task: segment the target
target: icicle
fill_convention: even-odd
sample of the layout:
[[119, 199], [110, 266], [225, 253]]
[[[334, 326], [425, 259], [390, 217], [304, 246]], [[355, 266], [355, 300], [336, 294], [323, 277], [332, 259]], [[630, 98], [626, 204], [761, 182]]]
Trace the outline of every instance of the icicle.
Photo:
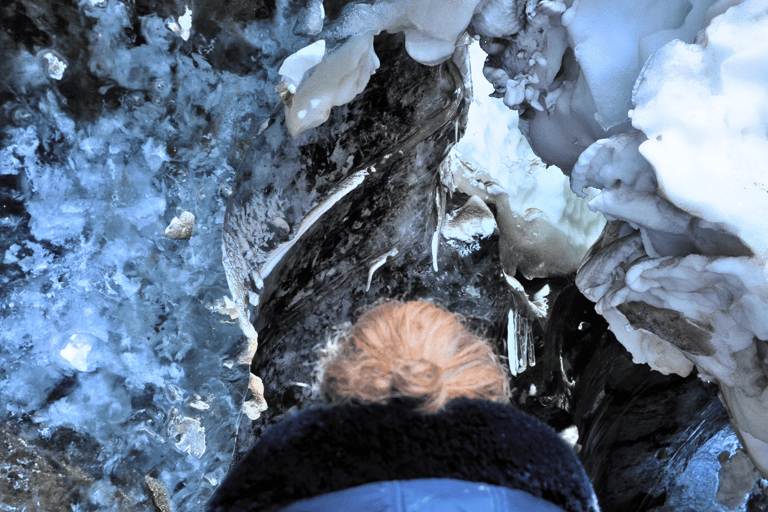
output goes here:
[[509, 366], [512, 376], [517, 376], [518, 372], [518, 362], [519, 360], [517, 354], [518, 350], [517, 341], [517, 334], [515, 318], [515, 311], [510, 308], [508, 315], [508, 335], [507, 342]]
[[435, 198], [437, 214], [437, 225], [434, 233], [432, 237], [431, 250], [432, 248], [432, 261], [433, 269], [436, 273], [438, 270], [437, 255], [438, 252], [440, 235], [445, 217], [446, 203], [446, 193], [444, 188], [439, 184], [435, 193]]

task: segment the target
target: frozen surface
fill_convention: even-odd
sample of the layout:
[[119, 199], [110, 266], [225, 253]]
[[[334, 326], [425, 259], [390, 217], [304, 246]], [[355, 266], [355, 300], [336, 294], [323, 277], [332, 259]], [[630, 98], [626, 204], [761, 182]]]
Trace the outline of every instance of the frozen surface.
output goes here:
[[473, 100], [468, 113], [468, 122], [465, 134], [448, 155], [442, 167], [443, 179], [450, 190], [478, 197], [495, 206], [497, 211], [496, 221], [500, 232], [501, 257], [506, 273], [513, 277], [518, 270], [527, 278], [563, 275], [575, 272], [587, 250], [597, 238], [605, 222], [601, 214], [590, 211], [585, 200], [570, 192], [569, 181], [559, 168], [545, 165], [534, 153], [518, 128], [518, 112], [508, 108], [498, 99], [490, 97], [494, 89], [484, 78], [482, 72], [485, 55], [477, 43], [470, 47], [473, 78]]
[[328, 119], [332, 107], [348, 103], [365, 88], [371, 76], [379, 66], [379, 61], [373, 49], [373, 35], [359, 35], [351, 38], [333, 53], [319, 63], [311, 75], [290, 100], [286, 102], [286, 121], [292, 136], [296, 137], [305, 130], [318, 126]]
[[[472, 26], [488, 55], [484, 74], [508, 107], [523, 111], [527, 120], [522, 126], [536, 154], [548, 163], [558, 164], [570, 175], [572, 190], [587, 198], [587, 186], [601, 190], [588, 205], [611, 221], [590, 251], [576, 278], [580, 289], [592, 299], [636, 360], [662, 372], [686, 375], [696, 367], [703, 379], [717, 381], [743, 443], [765, 477], [768, 473], [768, 384], [766, 235], [765, 168], [768, 70], [765, 58], [766, 11], [764, 2], [700, 1], [603, 2], [599, 0], [577, 0], [557, 9], [551, 1], [523, 10], [520, 2], [488, 1], [488, 12], [476, 16]], [[492, 23], [509, 17], [527, 23]]]
[[286, 86], [291, 93], [284, 98], [289, 129], [294, 138], [304, 131], [322, 124], [328, 119], [331, 107], [347, 104], [364, 90], [371, 76], [379, 66], [379, 60], [373, 49], [373, 37], [385, 31], [391, 33], [403, 32], [405, 36], [405, 47], [410, 57], [423, 64], [433, 66], [445, 61], [453, 55], [459, 40], [469, 24], [478, 6], [478, 0], [378, 0], [372, 4], [360, 3], [348, 6], [341, 18], [328, 26], [324, 33], [334, 39], [350, 38], [338, 48], [331, 52], [319, 63], [313, 62], [316, 67], [304, 83], [300, 83], [301, 75], [294, 72], [292, 63], [313, 53], [308, 47], [288, 57], [280, 72], [285, 75]]
[[[489, 56], [485, 71], [496, 92], [510, 108], [536, 111], [526, 129], [535, 152], [546, 162], [560, 166], [567, 174], [582, 151], [594, 141], [626, 130], [629, 126], [628, 112], [632, 107], [632, 87], [644, 63], [652, 53], [669, 41], [678, 40], [690, 43], [708, 19], [724, 8], [723, 3], [711, 0], [679, 1], [608, 2], [600, 0], [558, 1], [538, 2], [532, 10], [529, 3], [498, 0], [490, 2], [473, 20], [472, 28], [479, 35]], [[517, 24], [501, 22], [510, 17], [517, 19]]]
[[658, 50], [647, 62], [633, 90], [634, 109], [630, 112], [634, 129], [595, 142], [580, 157], [572, 173], [572, 185], [578, 193], [585, 185], [602, 190], [589, 206], [616, 221], [606, 230], [578, 274], [577, 283], [610, 323], [618, 339], [632, 352], [636, 362], [646, 363], [663, 372], [687, 375], [695, 365], [703, 379], [716, 380], [742, 442], [764, 476], [768, 474], [768, 323], [768, 292], [765, 163], [768, 159], [767, 122], [768, 117], [767, 12], [764, 2], [746, 1], [715, 18], [691, 45], [675, 39]]
[[618, 3], [601, 0], [578, 0], [563, 16], [570, 43], [595, 102], [595, 118], [603, 129], [607, 130], [628, 120], [627, 113], [631, 107], [631, 91], [642, 66], [650, 55], [667, 42], [675, 39], [690, 43], [702, 26], [708, 9], [715, 0], [650, 0]]
[[[71, 448], [52, 452], [59, 463], [84, 476], [65, 485], [67, 502], [47, 502], [57, 498], [43, 490], [56, 479], [18, 467], [0, 492], [6, 510], [68, 509], [79, 504], [89, 510], [151, 510], [165, 492], [174, 510], [197, 510], [228, 470], [235, 441], [234, 424], [249, 384], [248, 366], [236, 362], [242, 333], [228, 318], [211, 312], [210, 305], [228, 292], [221, 260], [221, 229], [237, 158], [248, 138], [280, 103], [275, 92], [278, 64], [290, 53], [265, 34], [290, 44], [296, 38], [278, 21], [252, 21], [241, 26], [240, 44], [259, 59], [248, 72], [219, 57], [227, 37], [208, 41], [194, 27], [199, 11], [133, 5], [111, 0], [64, 7], [60, 13], [70, 21], [66, 33], [51, 27], [56, 51], [36, 52], [34, 45], [17, 44], [9, 32], [2, 32], [5, 105], [0, 148], [0, 173], [14, 200], [0, 222], [0, 415], [3, 424], [28, 446], [44, 450], [63, 442]], [[207, 18], [200, 25], [211, 31], [217, 23]], [[95, 456], [74, 456], [91, 448]]]
[[405, 36], [405, 47], [410, 56], [417, 61], [426, 65], [435, 65], [448, 59], [453, 55], [457, 42], [478, 9], [482, 7], [483, 2], [476, 0], [378, 0], [371, 4], [359, 3], [349, 6], [341, 18], [327, 28], [328, 33], [338, 38], [364, 34], [375, 35], [385, 30], [390, 33], [403, 32]]

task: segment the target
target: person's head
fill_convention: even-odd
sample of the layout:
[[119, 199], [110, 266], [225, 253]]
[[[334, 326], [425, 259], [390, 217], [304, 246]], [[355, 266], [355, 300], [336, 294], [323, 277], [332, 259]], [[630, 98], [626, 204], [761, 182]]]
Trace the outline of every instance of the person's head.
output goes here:
[[422, 412], [435, 413], [453, 399], [463, 397], [500, 402], [509, 401], [509, 378], [507, 367], [501, 363], [489, 342], [471, 333], [458, 316], [448, 312], [427, 301], [387, 302], [377, 306], [366, 313], [351, 328], [340, 335], [328, 357], [321, 365], [320, 378], [320, 391], [325, 400], [332, 406], [355, 400], [365, 402], [385, 402], [392, 398], [412, 398], [420, 402]]

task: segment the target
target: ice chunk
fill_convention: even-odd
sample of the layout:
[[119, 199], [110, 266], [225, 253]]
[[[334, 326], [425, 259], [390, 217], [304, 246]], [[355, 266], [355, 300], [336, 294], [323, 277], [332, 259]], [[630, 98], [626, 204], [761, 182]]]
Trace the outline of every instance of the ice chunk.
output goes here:
[[305, 73], [320, 63], [325, 55], [326, 47], [326, 41], [321, 39], [303, 48], [285, 59], [285, 60], [277, 72], [284, 77], [279, 87], [284, 89], [291, 94], [295, 94], [304, 77]]
[[[409, 36], [414, 37], [418, 33], [423, 39], [417, 43], [412, 41], [413, 46], [421, 46], [428, 44], [434, 44], [434, 49], [431, 58], [433, 64], [446, 59], [452, 55], [454, 45], [461, 34], [469, 24], [480, 0], [426, 0], [416, 1], [400, 0], [399, 7], [405, 11], [401, 23], [386, 28], [390, 32], [400, 29], [412, 29], [405, 32], [407, 48]], [[451, 46], [443, 49], [442, 57], [438, 56], [442, 45], [447, 43]], [[422, 61], [409, 51], [410, 55], [418, 61], [430, 66], [430, 63]], [[421, 52], [426, 49], [422, 47]]]
[[87, 372], [89, 368], [87, 360], [88, 356], [92, 350], [94, 341], [99, 341], [94, 337], [86, 333], [75, 333], [68, 337], [66, 346], [59, 352], [60, 356], [67, 361], [76, 369], [83, 372]]
[[471, 196], [466, 203], [447, 218], [445, 223], [442, 228], [442, 234], [445, 238], [459, 241], [470, 244], [480, 238], [486, 238], [492, 235], [496, 228], [496, 222], [493, 214], [485, 203], [478, 196]]
[[371, 76], [379, 66], [379, 61], [373, 49], [373, 36], [364, 36], [352, 37], [337, 50], [325, 58], [296, 93], [290, 105], [286, 105], [286, 124], [292, 136], [296, 137], [305, 130], [318, 126], [327, 120], [330, 114], [330, 109], [334, 106], [342, 105], [350, 101], [365, 88]]
[[524, 4], [515, 0], [487, 0], [479, 5], [479, 11], [472, 17], [472, 25], [475, 31], [483, 36], [496, 38], [511, 35], [519, 31], [523, 28]]
[[48, 49], [50, 50], [43, 50], [39, 53], [40, 57], [43, 62], [43, 68], [46, 76], [51, 79], [57, 81], [62, 79], [67, 68], [67, 64], [66, 60], [58, 51]]
[[310, 0], [304, 9], [299, 13], [297, 21], [294, 27], [294, 33], [298, 35], [317, 35], [323, 28], [325, 16], [325, 12], [322, 0]]
[[759, 475], [749, 457], [741, 450], [737, 450], [737, 452], [724, 463], [719, 473], [719, 483], [716, 497], [716, 501], [721, 504], [732, 510], [737, 509], [744, 502], [746, 497], [758, 479]]
[[187, 6], [185, 6], [185, 13], [178, 18], [178, 23], [172, 20], [169, 21], [167, 25], [170, 30], [178, 35], [185, 41], [189, 40], [192, 23], [192, 10]]
[[432, 66], [443, 62], [453, 54], [455, 49], [455, 40], [446, 40], [428, 35], [418, 30], [413, 30], [407, 29], [403, 31], [406, 37], [405, 44], [406, 50], [413, 59], [423, 64]]

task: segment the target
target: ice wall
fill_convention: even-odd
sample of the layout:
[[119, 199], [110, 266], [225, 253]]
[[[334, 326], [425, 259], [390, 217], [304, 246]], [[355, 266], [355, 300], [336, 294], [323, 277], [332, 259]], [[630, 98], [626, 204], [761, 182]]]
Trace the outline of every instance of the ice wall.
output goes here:
[[[3, 504], [19, 511], [83, 506], [90, 510], [150, 510], [164, 499], [176, 510], [198, 510], [228, 470], [235, 439], [234, 425], [249, 382], [247, 365], [236, 363], [241, 334], [229, 319], [212, 312], [209, 306], [227, 292], [221, 260], [221, 229], [238, 155], [279, 102], [274, 92], [279, 62], [290, 53], [271, 38], [291, 44], [296, 38], [280, 18], [232, 25], [230, 17], [162, 5], [108, 0], [77, 5], [37, 2], [36, 12], [18, 1], [7, 8], [19, 17], [0, 31], [3, 52], [3, 110], [0, 176], [14, 207], [3, 212], [0, 242], [0, 415], [3, 425], [31, 447], [50, 452], [60, 465], [86, 476], [65, 488], [67, 499], [50, 490], [45, 477], [21, 466], [0, 487]], [[176, 216], [189, 220], [194, 215], [193, 231], [164, 232]], [[246, 55], [233, 59], [232, 32]], [[97, 456], [84, 457], [85, 447], [92, 447]], [[46, 19], [68, 21], [45, 26]], [[218, 35], [222, 23], [232, 30]], [[57, 451], [55, 442], [70, 448]]]
[[766, 187], [764, 181], [768, 151], [765, 135], [768, 124], [768, 69], [764, 56], [768, 50], [764, 35], [768, 29], [764, 2], [742, 2], [714, 19], [693, 45], [674, 40], [658, 50], [645, 65], [633, 92], [632, 124], [637, 130], [597, 142], [582, 154], [571, 175], [576, 190], [585, 184], [603, 191], [590, 205], [621, 223], [617, 230], [605, 235], [578, 275], [579, 286], [594, 301], [637, 362], [646, 362], [660, 371], [687, 374], [695, 364], [703, 378], [717, 381], [741, 439], [763, 475], [768, 475], [768, 323], [768, 271], [766, 267]]
[[[687, 375], [695, 366], [702, 378], [717, 381], [741, 440], [764, 476], [768, 474], [768, 383], [767, 306], [765, 164], [767, 159], [768, 71], [766, 64], [766, 8], [764, 2], [746, 1], [731, 7], [732, 2], [668, 2], [628, 3], [618, 8], [612, 2], [578, 1], [563, 13], [559, 23], [566, 28], [570, 49], [563, 53], [562, 81], [554, 80], [546, 89], [545, 109], [523, 96], [535, 113], [528, 130], [534, 148], [543, 159], [573, 165], [570, 175], [572, 190], [584, 196], [586, 186], [601, 190], [589, 206], [611, 221], [581, 267], [576, 282], [610, 323], [616, 335], [638, 361], [663, 372]], [[541, 44], [561, 36], [555, 26]], [[630, 16], [621, 9], [642, 9]], [[591, 136], [599, 140], [585, 146]]]

